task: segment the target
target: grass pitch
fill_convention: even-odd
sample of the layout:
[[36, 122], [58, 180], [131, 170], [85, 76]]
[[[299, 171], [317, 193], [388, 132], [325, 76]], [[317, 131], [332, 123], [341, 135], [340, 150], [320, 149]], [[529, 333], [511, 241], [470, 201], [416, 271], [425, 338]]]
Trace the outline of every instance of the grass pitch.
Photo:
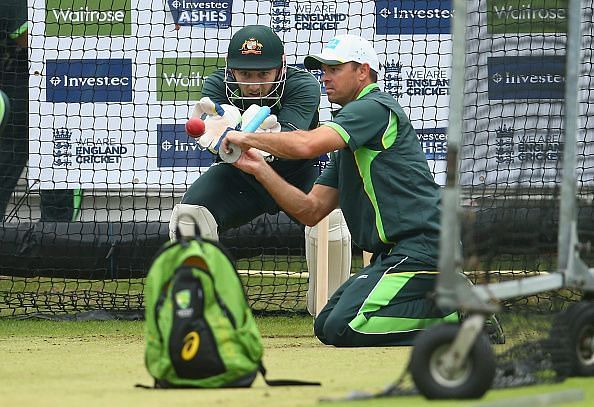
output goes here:
[[131, 406], [136, 405], [161, 407], [165, 405], [186, 406], [311, 406], [315, 405], [340, 406], [419, 406], [423, 405], [456, 406], [479, 406], [484, 403], [574, 388], [584, 389], [585, 398], [582, 402], [567, 404], [574, 406], [594, 406], [594, 379], [572, 379], [554, 386], [538, 386], [506, 390], [490, 391], [484, 399], [471, 401], [429, 402], [420, 397], [407, 397], [346, 402], [319, 403], [321, 397], [343, 397], [355, 390], [376, 392], [399, 376], [408, 361], [409, 348], [368, 348], [342, 349], [324, 346], [313, 337], [311, 317], [268, 317], [257, 319], [264, 337], [265, 351], [264, 362], [269, 372], [269, 379], [296, 379], [322, 381], [322, 387], [267, 387], [260, 377], [251, 389], [197, 390], [146, 390], [133, 387], [136, 383], [151, 384], [151, 379], [143, 364], [144, 343], [142, 322], [105, 321], [87, 322], [65, 322], [0, 320], [0, 352], [3, 356], [0, 366], [0, 405], [5, 406]]

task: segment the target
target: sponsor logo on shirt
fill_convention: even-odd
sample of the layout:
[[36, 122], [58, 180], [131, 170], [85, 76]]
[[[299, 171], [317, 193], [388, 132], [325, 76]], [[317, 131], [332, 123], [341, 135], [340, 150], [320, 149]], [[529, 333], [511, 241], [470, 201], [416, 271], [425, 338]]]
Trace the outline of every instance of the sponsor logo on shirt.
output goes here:
[[516, 56], [512, 57], [488, 57], [488, 94], [490, 100], [531, 99], [564, 99], [565, 71], [565, 56]]
[[58, 59], [46, 61], [46, 102], [53, 102], [82, 103], [87, 102], [130, 102], [132, 98], [132, 59]]
[[450, 33], [450, 26], [453, 13], [451, 5], [451, 0], [428, 0], [424, 1], [406, 0], [376, 0], [375, 5], [376, 34], [446, 34]]

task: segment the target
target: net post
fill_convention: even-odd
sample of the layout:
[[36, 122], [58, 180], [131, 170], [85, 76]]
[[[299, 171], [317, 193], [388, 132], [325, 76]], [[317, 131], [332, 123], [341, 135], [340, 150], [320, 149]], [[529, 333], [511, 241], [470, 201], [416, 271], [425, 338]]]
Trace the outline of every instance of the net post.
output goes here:
[[438, 305], [446, 307], [456, 307], [458, 302], [456, 291], [460, 285], [455, 274], [462, 269], [462, 257], [460, 245], [461, 237], [460, 218], [460, 207], [459, 164], [458, 153], [462, 143], [465, 72], [466, 64], [465, 54], [466, 18], [467, 13], [466, 0], [454, 0], [452, 5], [455, 12], [452, 23], [452, 53], [451, 86], [447, 138], [448, 146], [446, 184], [442, 192], [442, 210], [439, 245], [439, 257], [438, 268], [440, 272], [436, 288]]
[[576, 196], [577, 192], [576, 179], [576, 146], [578, 126], [579, 92], [579, 68], [581, 60], [581, 0], [570, 0], [568, 4], [567, 50], [566, 55], [565, 88], [564, 100], [565, 106], [564, 131], [565, 142], [563, 146], [563, 156], [561, 190], [560, 217], [558, 236], [558, 270], [567, 270], [569, 260], [576, 248], [570, 245], [578, 240], [571, 235], [577, 230]]

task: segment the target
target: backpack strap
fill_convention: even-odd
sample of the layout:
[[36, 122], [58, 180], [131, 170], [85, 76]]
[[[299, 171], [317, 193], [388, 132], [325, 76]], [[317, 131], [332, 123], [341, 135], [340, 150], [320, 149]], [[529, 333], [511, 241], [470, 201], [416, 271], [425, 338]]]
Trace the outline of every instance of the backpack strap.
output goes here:
[[[267, 385], [272, 387], [283, 386], [319, 386], [322, 384], [319, 382], [311, 382], [295, 380], [280, 379], [278, 380], [270, 380], [266, 379], [266, 370], [262, 363], [261, 363], [258, 370], [262, 375], [264, 380]], [[134, 387], [136, 388], [151, 389], [166, 389], [172, 387], [165, 386], [161, 383], [155, 379], [153, 387], [146, 385], [137, 383]]]
[[135, 384], [134, 388], [151, 389], [157, 389], [161, 387], [158, 384], [158, 382], [155, 378], [154, 382], [155, 383], [151, 386], [139, 383]]
[[268, 380], [266, 377], [266, 370], [262, 363], [260, 363], [259, 370], [263, 377], [263, 378], [267, 385], [275, 387], [278, 386], [319, 386], [322, 384], [319, 382], [312, 382], [296, 380], [281, 379], [275, 380]]

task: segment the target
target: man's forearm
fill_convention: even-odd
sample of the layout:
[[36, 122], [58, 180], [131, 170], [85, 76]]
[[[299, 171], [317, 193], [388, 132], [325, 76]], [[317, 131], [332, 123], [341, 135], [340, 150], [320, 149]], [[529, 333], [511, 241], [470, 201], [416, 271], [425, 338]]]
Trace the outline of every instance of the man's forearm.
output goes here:
[[348, 146], [341, 136], [334, 128], [327, 126], [322, 126], [315, 129], [307, 131], [299, 130], [278, 133], [272, 132], [247, 133], [234, 131], [228, 133], [223, 142], [223, 148], [228, 149], [228, 144], [233, 143], [237, 145], [244, 151], [253, 148], [271, 153], [274, 156], [282, 158], [297, 159], [305, 159], [316, 158], [325, 153], [342, 149]]
[[294, 186], [290, 184], [281, 177], [267, 164], [262, 170], [255, 174], [256, 179], [263, 185], [282, 209], [303, 224], [311, 226], [315, 225], [319, 220], [314, 216], [316, 212], [315, 207], [308, 196], [303, 192]]
[[278, 133], [273, 132], [269, 133], [262, 132], [258, 133], [243, 133], [246, 141], [250, 146], [268, 152], [276, 157], [298, 159], [312, 158], [306, 148], [308, 135], [307, 132], [300, 130]]

